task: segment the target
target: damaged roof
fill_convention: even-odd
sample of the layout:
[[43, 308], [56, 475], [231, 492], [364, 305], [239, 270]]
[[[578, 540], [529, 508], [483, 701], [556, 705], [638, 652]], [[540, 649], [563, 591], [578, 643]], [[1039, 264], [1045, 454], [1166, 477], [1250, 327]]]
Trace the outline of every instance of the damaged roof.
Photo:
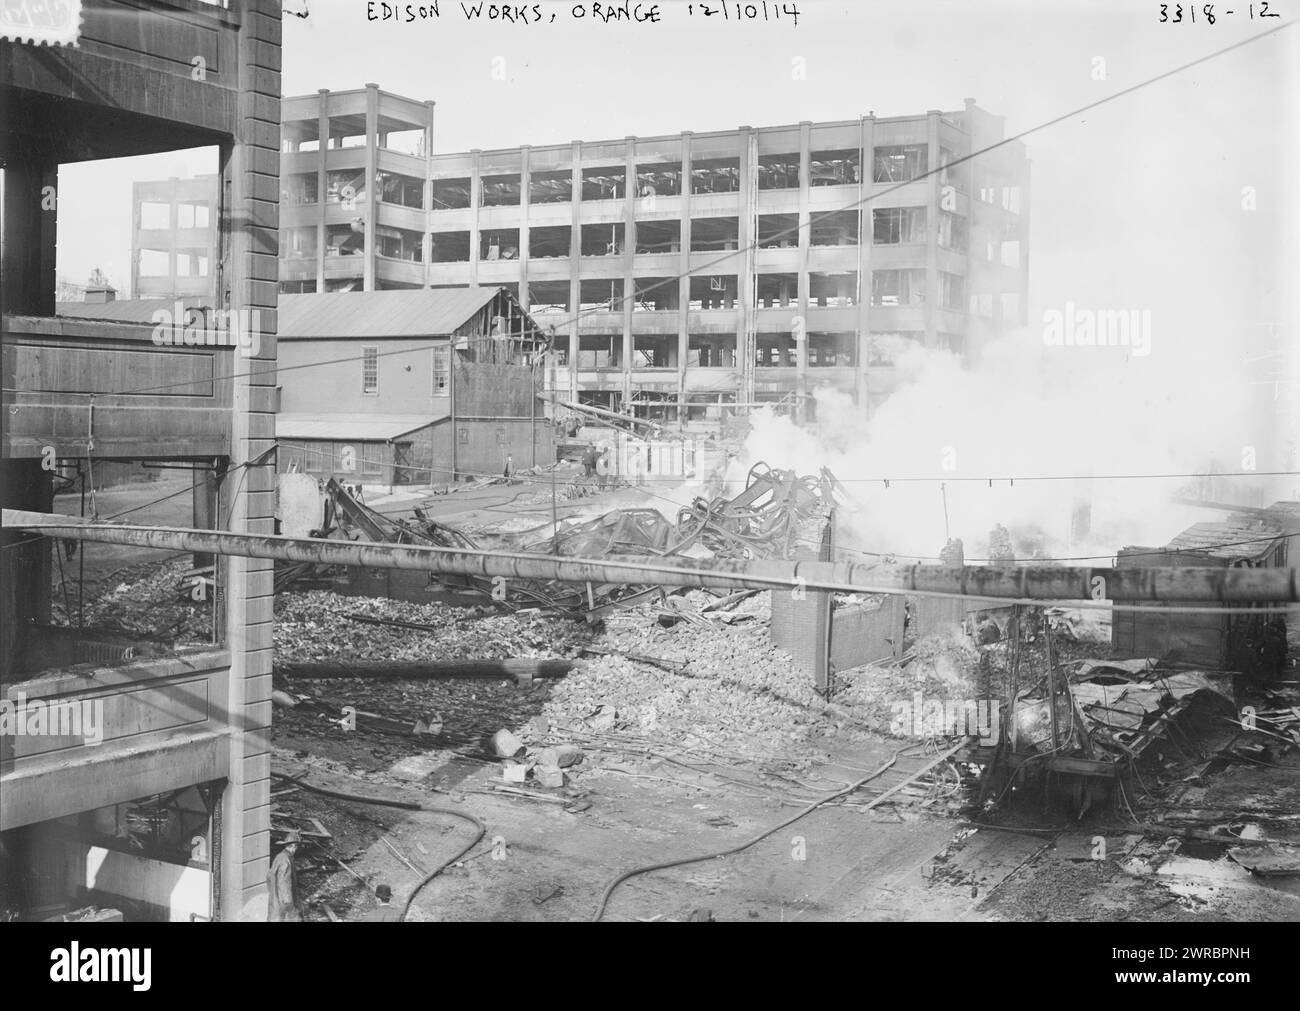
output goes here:
[[1167, 550], [1190, 551], [1221, 559], [1248, 558], [1260, 558], [1270, 553], [1283, 535], [1279, 525], [1256, 518], [1231, 516], [1227, 520], [1198, 522], [1189, 527], [1168, 543]]
[[56, 315], [62, 317], [139, 324], [154, 324], [154, 314], [160, 310], [174, 314], [177, 305], [181, 304], [184, 309], [206, 307], [212, 308], [214, 297], [187, 296], [182, 298], [146, 298], [116, 299], [105, 302], [63, 301], [56, 302]]

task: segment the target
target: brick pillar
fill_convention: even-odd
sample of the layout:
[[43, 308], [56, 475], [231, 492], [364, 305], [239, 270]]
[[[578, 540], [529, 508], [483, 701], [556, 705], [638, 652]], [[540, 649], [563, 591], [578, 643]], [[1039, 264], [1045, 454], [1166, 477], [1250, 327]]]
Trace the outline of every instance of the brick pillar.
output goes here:
[[[230, 472], [220, 504], [232, 532], [272, 533], [275, 491], [275, 414], [280, 118], [280, 6], [278, 0], [245, 0], [240, 28], [238, 69], [241, 91], [233, 144], [223, 148], [228, 244], [223, 268], [224, 299], [231, 311], [256, 310], [260, 313], [260, 347], [255, 358], [236, 358], [233, 400], [231, 468], [268, 456], [258, 465]], [[266, 920], [269, 859], [270, 757], [273, 561], [232, 557], [226, 566], [226, 635], [232, 658], [227, 701], [231, 730], [230, 772], [221, 810], [221, 917], [226, 920]]]
[[[826, 691], [828, 682], [832, 594], [828, 591], [804, 590], [801, 599], [795, 599], [794, 591], [774, 588], [772, 594], [770, 631], [773, 643], [791, 654], [795, 668], [813, 677], [819, 690]], [[793, 554], [795, 561], [828, 561], [832, 559], [831, 540], [832, 519], [824, 528], [812, 523], [801, 533], [821, 542], [821, 548], [802, 547]]]

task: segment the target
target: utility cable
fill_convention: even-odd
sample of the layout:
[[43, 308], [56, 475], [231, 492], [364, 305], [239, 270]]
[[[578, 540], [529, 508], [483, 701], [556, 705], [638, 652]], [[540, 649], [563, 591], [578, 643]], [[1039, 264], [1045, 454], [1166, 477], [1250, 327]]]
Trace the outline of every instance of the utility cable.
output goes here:
[[[810, 814], [822, 806], [853, 793], [867, 783], [879, 777], [896, 763], [899, 757], [908, 748], [899, 748], [882, 766], [844, 788], [811, 803], [793, 815], [746, 841], [730, 848], [697, 856], [687, 857], [634, 868], [621, 873], [606, 886], [591, 922], [599, 922], [603, 916], [611, 896], [619, 885], [635, 876], [703, 861], [723, 858], [745, 850]], [[861, 807], [863, 811], [870, 810], [967, 746], [965, 739]]]

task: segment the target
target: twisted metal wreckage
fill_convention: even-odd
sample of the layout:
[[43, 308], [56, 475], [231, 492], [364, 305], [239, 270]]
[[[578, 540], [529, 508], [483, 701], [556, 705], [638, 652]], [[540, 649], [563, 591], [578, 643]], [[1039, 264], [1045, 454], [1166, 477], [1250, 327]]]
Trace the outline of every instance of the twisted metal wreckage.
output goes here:
[[[748, 472], [744, 490], [734, 497], [697, 498], [679, 511], [674, 523], [652, 508], [620, 508], [586, 520], [557, 521], [515, 533], [480, 535], [477, 540], [456, 527], [437, 522], [416, 507], [412, 521], [391, 517], [366, 506], [333, 478], [327, 483], [323, 526], [311, 536], [328, 539], [474, 550], [500, 550], [575, 558], [641, 558], [645, 557], [746, 560], [792, 557], [805, 525], [828, 516], [832, 508], [857, 505], [842, 484], [824, 467], [819, 475], [802, 476], [758, 463]], [[587, 582], [584, 589], [555, 579], [511, 579], [505, 583], [494, 577], [443, 574], [439, 584], [448, 591], [483, 595], [505, 611], [536, 607], [561, 615], [594, 619], [614, 609], [640, 604], [665, 596], [662, 587], [621, 582]], [[320, 576], [332, 566], [303, 562], [283, 567], [276, 575], [275, 588], [278, 593], [297, 581]]]

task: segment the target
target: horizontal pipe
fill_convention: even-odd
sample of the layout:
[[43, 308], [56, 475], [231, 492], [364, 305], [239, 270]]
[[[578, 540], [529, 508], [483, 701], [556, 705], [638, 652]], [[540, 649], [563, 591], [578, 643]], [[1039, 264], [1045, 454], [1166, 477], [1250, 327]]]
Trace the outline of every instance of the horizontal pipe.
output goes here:
[[660, 423], [627, 415], [588, 405], [566, 401], [559, 401], [560, 406], [574, 411], [587, 413], [597, 417], [606, 418], [629, 425], [637, 425], [653, 429], [659, 429], [663, 427]]
[[79, 518], [4, 510], [5, 525], [38, 530], [45, 535], [166, 549], [378, 568], [414, 569], [463, 575], [584, 582], [618, 582], [686, 586], [732, 586], [740, 588], [802, 588], [858, 592], [912, 592], [962, 595], [988, 598], [1095, 599], [1093, 579], [1106, 581], [1096, 589], [1107, 600], [1177, 601], [1296, 601], [1296, 571], [1279, 569], [1177, 568], [958, 567], [775, 561], [702, 561], [679, 558], [588, 559], [420, 546], [329, 541], [214, 531], [83, 523]]
[[345, 542], [277, 535], [94, 523], [70, 516], [3, 509], [3, 527], [23, 529], [46, 536], [178, 551], [377, 568], [408, 569], [469, 576], [551, 580], [579, 583], [616, 583], [747, 589], [826, 590], [849, 593], [925, 593], [995, 599], [1147, 601], [1154, 602], [1294, 602], [1300, 600], [1300, 577], [1290, 568], [1164, 567], [1112, 568], [1048, 566], [959, 566], [771, 560], [702, 560], [672, 556], [601, 559], [386, 543]]

